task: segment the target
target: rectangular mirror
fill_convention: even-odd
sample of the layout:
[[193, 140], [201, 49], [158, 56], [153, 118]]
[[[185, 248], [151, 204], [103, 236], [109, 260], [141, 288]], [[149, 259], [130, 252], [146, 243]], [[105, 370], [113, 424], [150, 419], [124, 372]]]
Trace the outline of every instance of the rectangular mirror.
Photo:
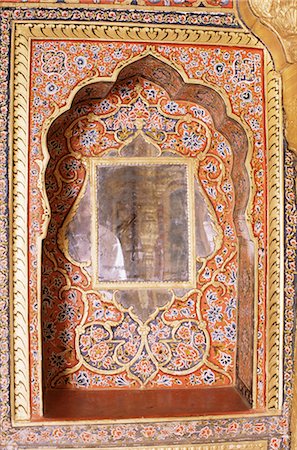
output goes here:
[[104, 284], [125, 283], [135, 287], [135, 283], [145, 283], [145, 287], [152, 283], [164, 283], [176, 286], [194, 284], [193, 279], [195, 262], [193, 257], [195, 248], [193, 187], [194, 177], [191, 163], [180, 158], [159, 161], [154, 158], [146, 158], [142, 163], [141, 158], [124, 160], [93, 160], [92, 177], [92, 231], [93, 249], [94, 285], [100, 287]]

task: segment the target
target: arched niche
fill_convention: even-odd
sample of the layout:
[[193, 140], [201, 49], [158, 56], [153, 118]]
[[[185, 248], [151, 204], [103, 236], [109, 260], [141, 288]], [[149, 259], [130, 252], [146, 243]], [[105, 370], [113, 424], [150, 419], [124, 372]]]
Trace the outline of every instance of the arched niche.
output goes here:
[[[43, 368], [45, 416], [55, 418], [112, 418], [188, 416], [215, 413], [240, 412], [249, 409], [252, 401], [254, 274], [254, 248], [246, 218], [250, 189], [249, 178], [245, 164], [248, 157], [248, 141], [243, 127], [231, 116], [228, 103], [218, 92], [206, 85], [185, 83], [176, 70], [153, 57], [148, 56], [123, 68], [115, 82], [95, 82], [84, 87], [75, 95], [71, 108], [54, 121], [47, 133], [47, 144], [50, 157], [46, 172], [46, 191], [51, 211], [51, 217], [43, 247], [42, 279], [43, 301]], [[93, 255], [100, 239], [100, 226], [96, 226], [96, 206], [105, 191], [115, 189], [119, 197], [128, 195], [134, 182], [136, 187], [131, 196], [152, 199], [136, 203], [140, 220], [124, 213], [129, 232], [133, 237], [133, 224], [144, 231], [136, 245], [153, 261], [157, 259], [154, 247], [163, 245], [163, 251], [174, 245], [168, 241], [169, 231], [163, 242], [157, 244], [156, 228], [164, 228], [155, 213], [154, 203], [160, 204], [162, 218], [172, 209], [164, 207], [171, 194], [173, 204], [187, 204], [184, 213], [187, 219], [179, 225], [185, 228], [187, 237], [186, 259], [181, 265], [188, 265], [188, 273], [180, 279], [158, 278], [158, 266], [154, 269], [157, 279], [143, 277], [134, 284], [117, 272], [105, 285], [96, 282], [98, 254]], [[126, 258], [122, 234], [116, 234], [116, 227], [107, 235], [105, 247], [110, 254], [110, 245], [121, 245], [124, 263]], [[84, 256], [79, 255], [82, 246], [76, 244], [79, 240], [89, 246]], [[231, 338], [221, 346], [219, 330]], [[161, 264], [167, 268], [171, 257], [169, 252]], [[111, 205], [115, 195], [106, 196], [106, 206]], [[114, 216], [118, 208], [114, 206], [105, 217]], [[172, 189], [165, 199], [159, 192]], [[123, 331], [128, 328], [131, 333], [126, 339]], [[160, 339], [160, 326], [167, 330]], [[220, 202], [213, 193], [221, 192]]]

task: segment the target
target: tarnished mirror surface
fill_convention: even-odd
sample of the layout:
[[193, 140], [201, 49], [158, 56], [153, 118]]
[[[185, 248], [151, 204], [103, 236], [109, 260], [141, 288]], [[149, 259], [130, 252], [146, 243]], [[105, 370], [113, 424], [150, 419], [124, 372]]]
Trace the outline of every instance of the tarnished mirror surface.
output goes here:
[[149, 282], [162, 282], [189, 281], [189, 250], [190, 246], [189, 225], [189, 208], [187, 178], [187, 166], [182, 164], [149, 164], [147, 165], [115, 165], [107, 166], [97, 165], [96, 170], [96, 215], [95, 232], [97, 239], [96, 245], [98, 254], [97, 275], [98, 281], [115, 282], [119, 280]]

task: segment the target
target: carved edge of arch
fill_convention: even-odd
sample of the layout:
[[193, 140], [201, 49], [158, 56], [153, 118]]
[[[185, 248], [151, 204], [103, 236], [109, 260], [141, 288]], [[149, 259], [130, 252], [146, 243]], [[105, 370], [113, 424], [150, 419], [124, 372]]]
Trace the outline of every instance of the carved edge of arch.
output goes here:
[[284, 217], [283, 194], [283, 153], [282, 132], [283, 128], [282, 117], [282, 112], [280, 103], [281, 99], [281, 81], [280, 76], [274, 69], [272, 60], [269, 58], [266, 71], [267, 77], [267, 89], [268, 153], [268, 203], [269, 211], [268, 232], [268, 286], [267, 309], [268, 331], [267, 351], [268, 355], [267, 362], [268, 367], [267, 398], [268, 409], [277, 410], [281, 409], [282, 401], [282, 362], [283, 320], [284, 308], [283, 263], [284, 257], [283, 250], [284, 246], [283, 225]]
[[[139, 41], [143, 40], [152, 41], [193, 43], [222, 44], [262, 47], [258, 39], [245, 32], [224, 32], [162, 27], [150, 27], [129, 26], [125, 27], [88, 24], [51, 23], [45, 24], [30, 22], [14, 22], [14, 47], [12, 52], [13, 80], [13, 87], [14, 99], [11, 105], [13, 125], [11, 142], [13, 155], [12, 182], [11, 181], [13, 205], [11, 215], [13, 225], [11, 231], [13, 248], [12, 291], [13, 295], [12, 316], [13, 339], [12, 360], [14, 379], [11, 385], [13, 417], [14, 423], [23, 423], [30, 420], [30, 394], [28, 296], [27, 292], [28, 284], [28, 270], [25, 255], [27, 255], [27, 176], [28, 158], [27, 154], [28, 100], [29, 66], [30, 42], [32, 38], [79, 38], [106, 40], [112, 40], [117, 39]], [[279, 379], [279, 368], [280, 354], [274, 350], [269, 367], [269, 379], [271, 384]], [[269, 168], [275, 171], [274, 186], [269, 186], [279, 194], [280, 186], [277, 180], [277, 171], [279, 162], [271, 158]], [[274, 390], [274, 394], [270, 396], [269, 407], [275, 410], [279, 405], [279, 394]], [[275, 338], [279, 344], [280, 336], [272, 332], [269, 341], [269, 348], [273, 349], [275, 345]], [[271, 314], [269, 324], [273, 323], [276, 305], [270, 305]], [[276, 106], [270, 109], [269, 117], [273, 116]], [[274, 277], [278, 273], [276, 267]], [[271, 211], [275, 212], [276, 205]]]
[[[250, 33], [241, 30], [237, 31], [225, 31], [200, 29], [188, 27], [184, 28], [174, 25], [170, 26], [164, 25], [160, 26], [134, 25], [132, 24], [128, 26], [108, 25], [99, 22], [83, 24], [77, 23], [67, 23], [55, 22], [48, 24], [37, 22], [15, 22], [17, 30], [16, 35], [23, 33], [23, 38], [70, 38], [110, 40], [161, 42], [170, 43], [168, 42], [193, 43], [222, 44], [237, 46], [262, 47], [258, 39]], [[22, 31], [18, 32], [19, 26]]]
[[14, 46], [12, 50], [12, 62], [14, 58], [13, 75], [13, 99], [11, 105], [12, 113], [12, 136], [11, 140], [12, 150], [12, 161], [10, 186], [12, 194], [11, 226], [12, 256], [12, 263], [11, 271], [13, 302], [11, 310], [13, 332], [12, 347], [11, 351], [14, 379], [11, 385], [12, 409], [13, 420], [18, 421], [28, 420], [30, 416], [30, 386], [29, 363], [29, 332], [28, 309], [28, 284], [27, 245], [28, 241], [27, 212], [27, 191], [28, 179], [27, 175], [28, 161], [27, 143], [28, 139], [28, 94], [29, 72], [29, 40], [16, 36], [14, 42]]
[[[132, 447], [136, 450], [268, 450], [268, 441], [262, 440], [261, 441], [245, 442], [240, 442], [216, 443], [212, 444], [192, 445], [186, 445], [154, 446], [150, 446]], [[60, 448], [59, 446], [59, 450], [83, 450], [82, 448]], [[47, 447], [47, 449], [52, 450], [58, 449], [58, 447]], [[35, 450], [46, 450], [45, 448], [39, 447]], [[113, 450], [109, 447], [107, 448], [103, 448], [100, 450]], [[124, 450], [124, 447], [116, 447], [120, 450]], [[83, 448], [86, 450], [91, 450], [91, 448]], [[30, 450], [29, 449], [23, 449], [25, 450]]]

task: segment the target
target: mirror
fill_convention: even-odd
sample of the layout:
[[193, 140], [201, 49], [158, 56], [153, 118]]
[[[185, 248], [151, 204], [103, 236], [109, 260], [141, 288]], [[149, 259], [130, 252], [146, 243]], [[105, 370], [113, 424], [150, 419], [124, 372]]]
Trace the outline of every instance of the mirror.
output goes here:
[[189, 208], [186, 164], [128, 164], [117, 165], [96, 165], [96, 196], [94, 234], [97, 239], [96, 245], [97, 251], [97, 277], [98, 281], [116, 282], [120, 280], [148, 282], [166, 282], [189, 281]]

